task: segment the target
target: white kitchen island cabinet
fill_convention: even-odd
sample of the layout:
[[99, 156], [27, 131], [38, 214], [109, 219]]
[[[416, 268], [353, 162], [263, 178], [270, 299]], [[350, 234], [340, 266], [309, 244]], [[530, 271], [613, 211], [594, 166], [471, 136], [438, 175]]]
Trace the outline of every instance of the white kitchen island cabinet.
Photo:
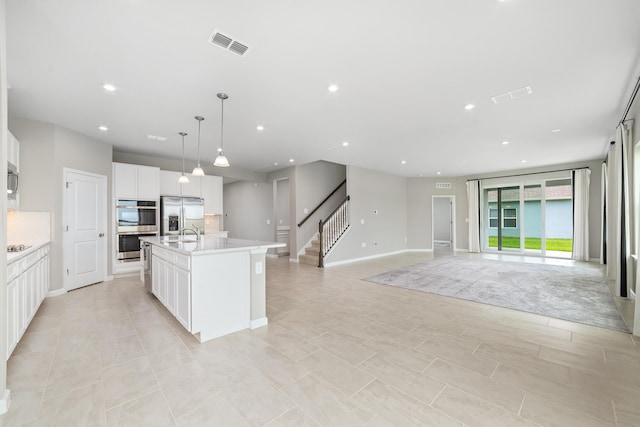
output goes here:
[[278, 243], [222, 238], [204, 234], [199, 240], [175, 240], [181, 236], [142, 238], [152, 245], [152, 292], [186, 329], [202, 342], [244, 329], [265, 326], [268, 322], [266, 315], [266, 304], [265, 255], [268, 249], [283, 246]]

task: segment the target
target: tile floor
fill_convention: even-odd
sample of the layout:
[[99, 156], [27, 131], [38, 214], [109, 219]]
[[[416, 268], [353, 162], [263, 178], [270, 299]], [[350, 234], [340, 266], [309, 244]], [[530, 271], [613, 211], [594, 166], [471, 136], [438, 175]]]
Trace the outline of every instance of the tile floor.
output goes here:
[[631, 335], [515, 311], [365, 282], [359, 279], [425, 260], [434, 254], [406, 254], [327, 269], [289, 263], [286, 259], [268, 260], [267, 279], [269, 326], [252, 331], [244, 331], [199, 345], [134, 278], [120, 279], [95, 285], [45, 301], [8, 363], [8, 386], [13, 394], [10, 412], [2, 417], [2, 426], [100, 425], [127, 426], [442, 426], [630, 426], [640, 424], [640, 347]]

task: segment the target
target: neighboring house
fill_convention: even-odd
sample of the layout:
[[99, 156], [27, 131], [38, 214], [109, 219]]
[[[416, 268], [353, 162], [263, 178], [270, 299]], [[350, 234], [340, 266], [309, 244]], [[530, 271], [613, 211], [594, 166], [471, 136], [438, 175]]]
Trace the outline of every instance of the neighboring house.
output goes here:
[[[520, 214], [519, 189], [502, 191], [502, 235], [506, 237], [519, 237], [521, 228], [524, 220], [525, 237], [531, 237], [538, 238], [542, 237], [542, 208], [540, 187], [524, 188], [524, 215]], [[573, 237], [573, 222], [572, 191], [571, 184], [546, 187], [545, 196], [545, 238], [565, 238], [569, 239]], [[488, 197], [488, 215], [489, 221], [488, 236], [498, 236], [498, 226], [497, 191], [487, 191]]]

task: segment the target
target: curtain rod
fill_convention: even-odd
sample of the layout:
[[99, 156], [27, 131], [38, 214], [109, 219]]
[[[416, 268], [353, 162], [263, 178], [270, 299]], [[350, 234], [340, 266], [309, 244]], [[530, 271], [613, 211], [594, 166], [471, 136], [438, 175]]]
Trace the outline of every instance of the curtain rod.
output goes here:
[[516, 174], [499, 176], [488, 177], [484, 178], [480, 178], [468, 179], [467, 182], [472, 181], [479, 180], [492, 179], [503, 178], [516, 177], [532, 175], [558, 172], [571, 171], [585, 169], [590, 169], [586, 166], [582, 166], [584, 167], [571, 168], [555, 170], [547, 171], [536, 172]]
[[640, 77], [639, 77], [632, 92], [631, 96], [628, 102], [623, 115], [619, 123], [620, 124], [624, 123], [628, 114], [631, 109], [637, 95], [640, 88]]

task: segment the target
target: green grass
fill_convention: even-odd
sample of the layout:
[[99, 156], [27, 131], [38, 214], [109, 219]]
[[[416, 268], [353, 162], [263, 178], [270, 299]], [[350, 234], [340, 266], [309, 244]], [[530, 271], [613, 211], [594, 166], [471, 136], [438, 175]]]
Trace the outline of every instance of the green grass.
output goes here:
[[[572, 252], [572, 239], [554, 238], [546, 238], [546, 250], [551, 251]], [[502, 248], [520, 248], [520, 239], [517, 237], [502, 237]], [[525, 237], [525, 249], [541, 250], [541, 239], [539, 238]], [[497, 247], [497, 236], [489, 236], [489, 247]]]

